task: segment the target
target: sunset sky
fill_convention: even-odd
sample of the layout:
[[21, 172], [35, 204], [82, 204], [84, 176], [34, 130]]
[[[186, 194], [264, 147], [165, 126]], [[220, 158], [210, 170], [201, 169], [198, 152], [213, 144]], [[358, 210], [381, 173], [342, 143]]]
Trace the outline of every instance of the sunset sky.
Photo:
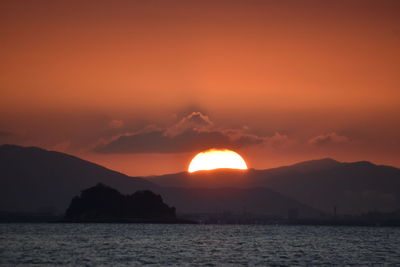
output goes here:
[[289, 164], [305, 160], [329, 157], [342, 161], [368, 160], [378, 164], [400, 166], [400, 1], [371, 0], [315, 1], [279, 0], [183, 1], [142, 0], [134, 1], [32, 1], [0, 1], [0, 143], [32, 145], [68, 153], [130, 175], [162, 174], [186, 170], [191, 158], [199, 151], [213, 147], [226, 147], [239, 152], [246, 160], [249, 167], [260, 169]]

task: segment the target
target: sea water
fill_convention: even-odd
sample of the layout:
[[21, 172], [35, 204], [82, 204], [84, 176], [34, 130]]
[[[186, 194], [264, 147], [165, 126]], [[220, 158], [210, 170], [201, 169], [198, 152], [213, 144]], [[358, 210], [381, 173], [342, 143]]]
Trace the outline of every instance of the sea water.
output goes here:
[[380, 227], [310, 226], [261, 225], [205, 225], [131, 224], [0, 224], [0, 265], [7, 266], [23, 265], [32, 266], [138, 266], [143, 265], [166, 266], [257, 266], [324, 266], [329, 265], [346, 266], [355, 265], [372, 266], [387, 265], [400, 266], [400, 228]]

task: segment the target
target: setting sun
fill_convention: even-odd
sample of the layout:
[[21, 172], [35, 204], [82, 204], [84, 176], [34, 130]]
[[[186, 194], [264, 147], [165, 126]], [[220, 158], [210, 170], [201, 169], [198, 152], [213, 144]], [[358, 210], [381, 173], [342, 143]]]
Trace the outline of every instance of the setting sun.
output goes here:
[[225, 168], [232, 169], [239, 169], [243, 170], [247, 169], [246, 163], [242, 157], [237, 153], [231, 150], [225, 149], [209, 149], [211, 150], [204, 151], [197, 154], [192, 160], [189, 165], [188, 172], [192, 173], [201, 170], [209, 170]]

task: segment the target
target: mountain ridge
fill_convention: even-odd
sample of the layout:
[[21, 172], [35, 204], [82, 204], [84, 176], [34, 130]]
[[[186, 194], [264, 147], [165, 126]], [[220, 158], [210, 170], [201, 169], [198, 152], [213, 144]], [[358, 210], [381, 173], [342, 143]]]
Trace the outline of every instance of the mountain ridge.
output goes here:
[[[262, 170], [249, 169], [245, 171], [219, 170], [190, 173], [183, 172], [158, 176], [131, 177], [64, 153], [33, 147], [24, 147], [12, 145], [1, 145], [0, 150], [0, 210], [25, 211], [51, 206], [55, 206], [61, 211], [67, 207], [71, 198], [82, 190], [100, 182], [116, 188], [125, 194], [130, 194], [138, 190], [151, 190], [170, 200], [177, 210], [191, 211], [186, 203], [190, 202], [200, 207], [208, 199], [204, 198], [193, 199], [196, 197], [184, 192], [190, 191], [212, 196], [214, 200], [213, 205], [218, 205], [219, 198], [209, 192], [224, 191], [226, 187], [236, 188], [235, 194], [231, 193], [230, 198], [243, 197], [243, 202], [248, 201], [248, 209], [252, 209], [251, 204], [266, 208], [261, 211], [266, 214], [274, 208], [266, 202], [276, 193], [280, 194], [275, 199], [282, 210], [277, 213], [281, 215], [294, 206], [302, 209], [304, 214], [315, 214], [315, 210], [331, 215], [335, 209], [341, 214], [359, 214], [375, 210], [385, 212], [389, 212], [400, 209], [400, 169], [390, 166], [378, 165], [365, 161], [349, 162], [341, 162], [328, 158], [306, 161], [291, 165]], [[245, 192], [255, 188], [264, 188], [264, 193], [253, 197]], [[239, 211], [233, 199], [222, 209]], [[213, 211], [212, 206], [207, 211]], [[253, 200], [259, 198], [259, 202]]]
[[[12, 145], [2, 145], [0, 148], [0, 191], [1, 195], [0, 210], [27, 211], [49, 207], [65, 207], [68, 205], [72, 195], [75, 195], [82, 190], [101, 182], [120, 189], [124, 193], [131, 193], [137, 190], [154, 189], [159, 186], [140, 178], [130, 177], [121, 173], [112, 171], [97, 164], [83, 160], [71, 155], [59, 152], [46, 150], [35, 147], [24, 147]], [[16, 195], [21, 198], [20, 202]]]
[[[230, 189], [222, 188], [210, 190], [205, 188], [175, 188], [161, 187], [143, 178], [132, 177], [104, 168], [99, 165], [59, 152], [55, 152], [33, 147], [28, 148], [16, 146], [0, 146], [0, 210], [7, 211], [33, 211], [53, 206], [60, 212], [65, 211], [72, 198], [84, 189], [102, 183], [112, 187], [124, 193], [131, 194], [139, 190], [150, 190], [160, 195], [176, 207], [177, 211], [189, 213], [198, 212], [213, 213], [226, 211], [241, 212], [243, 208], [263, 215], [274, 216], [286, 216], [289, 209], [297, 209], [302, 216], [320, 216], [320, 212], [281, 194], [265, 188], [260, 190], [251, 189], [261, 193], [250, 194], [248, 189]], [[241, 202], [236, 201], [241, 198]]]
[[376, 165], [367, 161], [341, 162], [328, 158], [306, 161], [291, 165], [262, 170], [249, 169], [245, 172], [227, 171], [212, 171], [196, 172], [191, 174], [183, 173], [146, 177], [146, 179], [162, 186], [200, 187], [215, 188], [227, 183], [237, 188], [248, 188], [260, 186], [266, 187], [319, 210], [332, 214], [335, 209], [344, 214], [358, 214], [375, 210], [390, 212], [400, 208], [400, 169], [384, 165]]

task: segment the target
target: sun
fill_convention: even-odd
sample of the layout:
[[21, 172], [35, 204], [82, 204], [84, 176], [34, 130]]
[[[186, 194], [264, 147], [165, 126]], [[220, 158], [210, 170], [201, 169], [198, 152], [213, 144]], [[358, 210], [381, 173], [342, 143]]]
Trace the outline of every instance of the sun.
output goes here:
[[232, 169], [239, 169], [244, 170], [248, 169], [247, 165], [243, 158], [237, 153], [231, 150], [225, 149], [211, 149], [198, 153], [191, 161], [188, 168], [188, 172], [190, 173], [202, 170], [209, 170], [225, 168]]

